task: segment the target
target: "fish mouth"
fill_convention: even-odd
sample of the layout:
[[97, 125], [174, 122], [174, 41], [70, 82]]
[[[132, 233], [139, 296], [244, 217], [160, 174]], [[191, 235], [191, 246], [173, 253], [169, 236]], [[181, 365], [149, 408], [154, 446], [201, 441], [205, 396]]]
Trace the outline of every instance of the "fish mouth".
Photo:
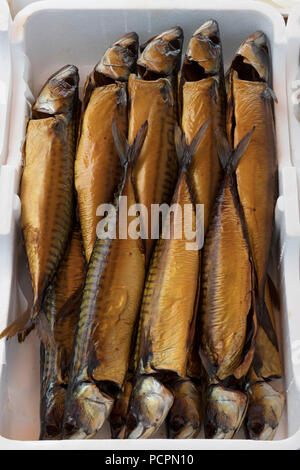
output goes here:
[[173, 403], [173, 395], [168, 389], [152, 376], [145, 377], [143, 376], [138, 379], [133, 389], [129, 407], [129, 412], [127, 417], [126, 426], [125, 438], [132, 439], [145, 439], [151, 437], [159, 428], [163, 423]]
[[51, 76], [43, 87], [39, 94], [37, 99], [32, 108], [32, 115], [33, 119], [37, 119], [46, 118], [58, 114], [65, 114], [70, 108], [70, 103], [74, 98], [77, 92], [79, 80], [79, 76], [77, 67], [73, 65], [67, 65]]
[[182, 76], [185, 81], [197, 81], [218, 74], [223, 74], [223, 66], [222, 51], [220, 35], [218, 24], [215, 20], [211, 19], [202, 24], [194, 33], [188, 45], [186, 54], [182, 68]]
[[137, 62], [137, 67], [140, 77], [145, 80], [155, 80], [161, 77], [166, 77], [175, 74], [179, 69], [182, 49], [183, 37], [183, 31], [178, 25], [150, 39], [140, 47], [141, 55]]
[[204, 428], [205, 432], [205, 437], [209, 439], [232, 439], [243, 423], [246, 413], [248, 405], [248, 395], [240, 391], [226, 388], [220, 385], [212, 385], [208, 392], [205, 414]]
[[93, 437], [101, 428], [110, 413], [115, 399], [100, 391], [96, 385], [91, 383], [81, 383], [75, 389], [69, 402], [67, 402], [63, 423], [63, 439], [83, 439]]
[[261, 31], [257, 31], [246, 39], [240, 46], [232, 63], [232, 67], [237, 73], [239, 78], [248, 81], [259, 81], [266, 82], [270, 87], [271, 83], [271, 73], [269, 47], [268, 41], [266, 35]]

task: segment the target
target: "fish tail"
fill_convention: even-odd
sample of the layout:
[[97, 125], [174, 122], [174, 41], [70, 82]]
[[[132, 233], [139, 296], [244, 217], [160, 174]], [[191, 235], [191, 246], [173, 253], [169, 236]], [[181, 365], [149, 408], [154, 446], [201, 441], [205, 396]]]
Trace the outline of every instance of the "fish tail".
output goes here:
[[23, 343], [29, 335], [34, 328], [35, 328], [35, 324], [32, 322], [31, 321], [31, 325], [26, 328], [23, 332], [18, 333], [18, 341], [19, 343]]
[[263, 299], [259, 301], [258, 310], [258, 322], [265, 332], [267, 336], [277, 351], [279, 351], [279, 347], [278, 342], [277, 335], [272, 322], [269, 311], [264, 299]]
[[54, 337], [47, 319], [45, 314], [42, 311], [37, 318], [33, 320], [31, 317], [31, 310], [29, 309], [21, 315], [14, 321], [5, 328], [0, 334], [0, 339], [7, 338], [5, 339], [10, 339], [18, 334], [18, 339], [20, 343], [24, 342], [26, 338], [35, 327], [39, 337], [44, 346], [53, 349], [55, 345]]
[[28, 333], [27, 334], [25, 333], [29, 331], [29, 329], [32, 329], [31, 310], [29, 309], [21, 315], [14, 321], [7, 326], [0, 334], [0, 339], [4, 338], [9, 339], [15, 336], [15, 335], [19, 335], [19, 339], [21, 343], [22, 341], [22, 336], [25, 339]]
[[193, 157], [206, 131], [209, 124], [209, 120], [207, 120], [199, 129], [189, 145], [187, 144], [186, 140], [185, 135], [178, 124], [175, 125], [175, 145], [178, 158], [179, 164], [182, 168], [187, 170], [191, 163]]
[[117, 126], [115, 118], [112, 123], [112, 132], [114, 140], [115, 145], [120, 159], [121, 165], [124, 167], [129, 163], [132, 169], [135, 167], [138, 157], [141, 151], [147, 134], [148, 128], [148, 121], [146, 120], [139, 130], [134, 140], [133, 144], [130, 147], [124, 132]]
[[255, 125], [251, 131], [246, 134], [240, 141], [233, 151], [231, 151], [229, 143], [225, 136], [221, 133], [216, 130], [215, 134], [217, 141], [217, 150], [219, 159], [222, 167], [226, 172], [230, 173], [234, 173], [250, 142], [253, 134], [255, 130]]

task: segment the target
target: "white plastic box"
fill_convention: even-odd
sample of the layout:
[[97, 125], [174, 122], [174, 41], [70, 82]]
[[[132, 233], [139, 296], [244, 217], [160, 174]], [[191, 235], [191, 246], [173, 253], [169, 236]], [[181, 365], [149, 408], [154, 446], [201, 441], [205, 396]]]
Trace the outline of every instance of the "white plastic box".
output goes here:
[[25, 120], [29, 115], [31, 103], [46, 79], [63, 65], [73, 63], [79, 67], [82, 87], [86, 76], [110, 44], [124, 33], [135, 30], [139, 34], [141, 42], [171, 26], [180, 25], [184, 30], [186, 42], [203, 21], [214, 17], [220, 24], [225, 63], [227, 69], [239, 44], [250, 34], [259, 29], [266, 33], [271, 43], [273, 67], [273, 87], [278, 99], [275, 109], [279, 175], [279, 197], [276, 208], [276, 227], [273, 246], [273, 270], [280, 290], [281, 304], [280, 321], [278, 325], [284, 361], [284, 388], [287, 392], [286, 410], [275, 440], [271, 442], [256, 442], [239, 439], [228, 441], [213, 441], [198, 439], [188, 441], [157, 439], [137, 441], [113, 441], [109, 439], [108, 427], [104, 427], [97, 439], [86, 441], [37, 441], [39, 432], [39, 344], [34, 332], [22, 346], [14, 339], [0, 344], [0, 448], [127, 449], [273, 449], [300, 448], [300, 316], [299, 251], [300, 229], [296, 170], [290, 157], [289, 135], [287, 112], [285, 64], [286, 56], [286, 29], [283, 19], [275, 9], [257, 2], [212, 1], [186, 0], [133, 1], [110, 0], [109, 4], [91, 0], [53, 1], [36, 2], [21, 10], [10, 25], [7, 9], [0, 10], [0, 20], [6, 16], [5, 24], [9, 27], [12, 73], [11, 79], [8, 44], [0, 39], [0, 54], [6, 54], [0, 68], [1, 75], [3, 67], [9, 74], [0, 78], [7, 86], [0, 110], [6, 118], [0, 124], [0, 193], [0, 329], [4, 328], [26, 304], [26, 294], [29, 290], [29, 279], [19, 230], [20, 204], [18, 194], [21, 160], [21, 150], [24, 138]]

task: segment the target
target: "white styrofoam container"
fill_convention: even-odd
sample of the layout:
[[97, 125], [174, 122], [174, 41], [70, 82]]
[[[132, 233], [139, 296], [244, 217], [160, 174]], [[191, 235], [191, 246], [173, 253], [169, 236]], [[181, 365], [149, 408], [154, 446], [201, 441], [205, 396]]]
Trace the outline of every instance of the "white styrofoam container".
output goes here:
[[[157, 33], [177, 24], [183, 27], [187, 42], [194, 30], [205, 20], [212, 17], [220, 23], [226, 68], [242, 40], [257, 29], [263, 30], [268, 36], [271, 45], [273, 65], [273, 87], [278, 99], [275, 109], [280, 193], [276, 208], [276, 229], [274, 239], [273, 273], [281, 292], [280, 332], [284, 362], [287, 401], [286, 412], [274, 442], [256, 442], [237, 439], [230, 441], [212, 441], [201, 439], [187, 441], [154, 439], [138, 441], [111, 441], [106, 426], [99, 435], [100, 439], [85, 441], [37, 441], [39, 430], [39, 344], [34, 332], [22, 346], [14, 339], [0, 344], [0, 448], [79, 449], [231, 449], [235, 448], [266, 449], [300, 448], [300, 321], [297, 314], [300, 294], [299, 283], [299, 245], [300, 229], [296, 171], [290, 159], [289, 136], [287, 121], [286, 84], [285, 73], [286, 33], [283, 19], [275, 9], [258, 2], [212, 1], [208, 3], [197, 0], [168, 0], [150, 1], [127, 0], [125, 6], [121, 0], [112, 0], [105, 6], [95, 0], [53, 0], [36, 2], [21, 10], [16, 16], [10, 28], [10, 40], [12, 64], [12, 97], [7, 96], [6, 109], [10, 109], [9, 136], [4, 163], [0, 170], [0, 245], [0, 330], [28, 303], [23, 293], [28, 292], [29, 281], [19, 229], [20, 203], [18, 196], [22, 144], [24, 139], [25, 121], [30, 111], [30, 104], [49, 75], [68, 62], [79, 66], [82, 86], [86, 76], [111, 42], [126, 32], [136, 30], [142, 42]], [[6, 48], [1, 40], [0, 47]]]
[[8, 29], [10, 21], [10, 18], [8, 6], [6, 2], [2, 2], [0, 5], [0, 61], [1, 65], [0, 70], [0, 124], [1, 122], [0, 131], [0, 165], [4, 163], [7, 151], [7, 143], [9, 119], [9, 107], [11, 87], [10, 88], [11, 78], [11, 65], [9, 44], [8, 37]]
[[292, 8], [299, 3], [299, 0], [255, 0], [258, 1], [262, 1], [278, 9], [279, 12], [286, 17], [287, 16], [288, 16]]

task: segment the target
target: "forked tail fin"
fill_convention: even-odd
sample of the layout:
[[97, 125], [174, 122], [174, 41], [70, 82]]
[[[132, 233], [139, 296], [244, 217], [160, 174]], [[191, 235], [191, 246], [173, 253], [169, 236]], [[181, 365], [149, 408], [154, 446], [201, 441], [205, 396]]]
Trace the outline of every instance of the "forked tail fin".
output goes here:
[[15, 320], [6, 327], [0, 334], [0, 339], [2, 339], [6, 337], [6, 339], [10, 339], [16, 335], [22, 335], [30, 328], [29, 322], [30, 324], [31, 309], [29, 309], [21, 315]]
[[186, 171], [189, 167], [193, 157], [207, 129], [209, 123], [208, 119], [199, 129], [189, 145], [187, 144], [185, 136], [180, 127], [176, 123], [175, 130], [175, 143], [176, 151], [180, 167]]
[[236, 171], [237, 167], [247, 148], [251, 140], [253, 134], [255, 130], [254, 126], [251, 131], [246, 134], [240, 141], [233, 151], [231, 149], [227, 139], [220, 133], [216, 131], [217, 146], [217, 150], [220, 162], [222, 167], [225, 172], [232, 173]]
[[0, 340], [6, 337], [6, 339], [10, 339], [15, 336], [18, 335], [19, 342], [23, 342], [32, 330], [35, 328], [37, 332], [41, 342], [47, 347], [53, 349], [55, 345], [53, 333], [50, 328], [50, 326], [46, 316], [42, 311], [39, 316], [33, 320], [31, 317], [31, 310], [29, 309], [21, 315], [4, 329], [0, 334]]
[[114, 140], [115, 145], [120, 159], [121, 164], [124, 168], [128, 164], [130, 164], [131, 168], [135, 167], [138, 157], [142, 149], [148, 130], [148, 121], [146, 120], [139, 130], [134, 140], [133, 145], [129, 146], [127, 139], [124, 133], [117, 125], [115, 119], [114, 119], [112, 123], [112, 132]]

